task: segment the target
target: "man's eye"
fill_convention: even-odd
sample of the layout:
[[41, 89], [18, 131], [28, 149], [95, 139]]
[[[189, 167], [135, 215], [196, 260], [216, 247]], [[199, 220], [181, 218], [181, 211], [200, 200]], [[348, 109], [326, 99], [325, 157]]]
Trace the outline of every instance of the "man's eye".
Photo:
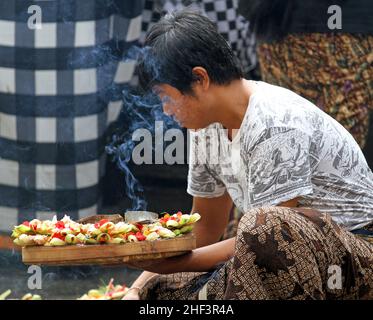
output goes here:
[[161, 90], [157, 88], [152, 88], [153, 95], [154, 94], [160, 96], [161, 94]]

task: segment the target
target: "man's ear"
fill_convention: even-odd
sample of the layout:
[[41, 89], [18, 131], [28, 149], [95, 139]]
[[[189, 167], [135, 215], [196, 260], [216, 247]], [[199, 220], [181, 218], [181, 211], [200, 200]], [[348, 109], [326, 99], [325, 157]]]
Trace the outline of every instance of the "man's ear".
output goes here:
[[205, 91], [209, 88], [210, 84], [210, 79], [208, 73], [205, 68], [197, 66], [198, 67], [194, 67], [192, 70], [193, 75], [196, 80], [196, 84], [199, 84], [204, 91]]

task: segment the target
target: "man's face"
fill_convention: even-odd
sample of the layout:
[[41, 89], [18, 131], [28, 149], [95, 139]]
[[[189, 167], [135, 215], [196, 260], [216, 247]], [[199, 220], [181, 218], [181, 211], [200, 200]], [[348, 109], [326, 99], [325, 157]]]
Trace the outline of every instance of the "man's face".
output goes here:
[[180, 126], [190, 129], [199, 129], [207, 127], [211, 122], [206, 101], [202, 103], [200, 98], [196, 95], [195, 96], [186, 94], [182, 94], [179, 90], [167, 84], [161, 84], [154, 87], [154, 91], [161, 99], [163, 107], [163, 112], [177, 121]]

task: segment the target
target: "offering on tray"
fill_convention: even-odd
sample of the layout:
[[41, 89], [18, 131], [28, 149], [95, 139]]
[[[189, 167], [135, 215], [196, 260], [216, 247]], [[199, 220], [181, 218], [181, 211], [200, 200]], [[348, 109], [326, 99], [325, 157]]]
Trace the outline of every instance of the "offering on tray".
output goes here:
[[11, 294], [11, 290], [8, 290], [0, 294], [0, 300], [4, 300]]
[[72, 220], [67, 216], [60, 220], [55, 217], [51, 220], [42, 221], [37, 219], [30, 221], [26, 221], [22, 224], [14, 227], [12, 235], [15, 244], [23, 247], [30, 246], [54, 246], [77, 245], [104, 244], [122, 244], [130, 242], [153, 241], [159, 239], [164, 239], [177, 237], [192, 231], [195, 223], [201, 218], [197, 212], [191, 215], [179, 212], [172, 215], [166, 214], [155, 222], [150, 224], [132, 223], [119, 222], [113, 223], [107, 219], [103, 219], [96, 223], [81, 224]]
[[[34, 295], [30, 293], [26, 294], [20, 299], [23, 300], [42, 300], [41, 296], [39, 295]], [[0, 300], [6, 300], [8, 296], [10, 296], [12, 292], [11, 290], [8, 290], [1, 294], [0, 295]]]
[[23, 300], [42, 300], [41, 296], [39, 295], [34, 295], [30, 293], [26, 294], [20, 299]]
[[[101, 288], [89, 290], [87, 294], [85, 294], [76, 300], [117, 300], [121, 299], [125, 296], [129, 289], [126, 285], [114, 285], [114, 279], [111, 279], [108, 285], [103, 285]], [[27, 293], [19, 300], [42, 300], [41, 296], [35, 294]], [[8, 290], [0, 294], [0, 300], [6, 300], [10, 296], [12, 292], [11, 290]]]
[[88, 293], [82, 296], [77, 300], [119, 300], [123, 298], [125, 296], [129, 289], [124, 285], [114, 285], [113, 283], [114, 279], [111, 279], [108, 285], [103, 286], [97, 289], [93, 289], [88, 291]]

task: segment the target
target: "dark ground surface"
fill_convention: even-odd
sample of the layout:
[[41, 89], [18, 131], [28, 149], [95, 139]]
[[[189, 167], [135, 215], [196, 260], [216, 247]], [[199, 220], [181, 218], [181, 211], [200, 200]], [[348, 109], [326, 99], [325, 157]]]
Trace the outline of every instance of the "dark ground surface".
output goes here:
[[22, 263], [20, 254], [16, 252], [2, 250], [0, 253], [0, 294], [8, 289], [12, 289], [12, 294], [8, 299], [20, 299], [25, 293], [40, 294], [44, 300], [67, 299], [76, 299], [91, 289], [95, 289], [104, 283], [107, 284], [111, 278], [115, 278], [115, 283], [120, 284], [126, 283], [130, 285], [140, 272], [122, 267], [102, 267], [92, 266], [70, 267], [42, 267], [42, 289], [29, 290], [27, 285], [29, 277], [33, 274], [27, 274], [28, 267]]

